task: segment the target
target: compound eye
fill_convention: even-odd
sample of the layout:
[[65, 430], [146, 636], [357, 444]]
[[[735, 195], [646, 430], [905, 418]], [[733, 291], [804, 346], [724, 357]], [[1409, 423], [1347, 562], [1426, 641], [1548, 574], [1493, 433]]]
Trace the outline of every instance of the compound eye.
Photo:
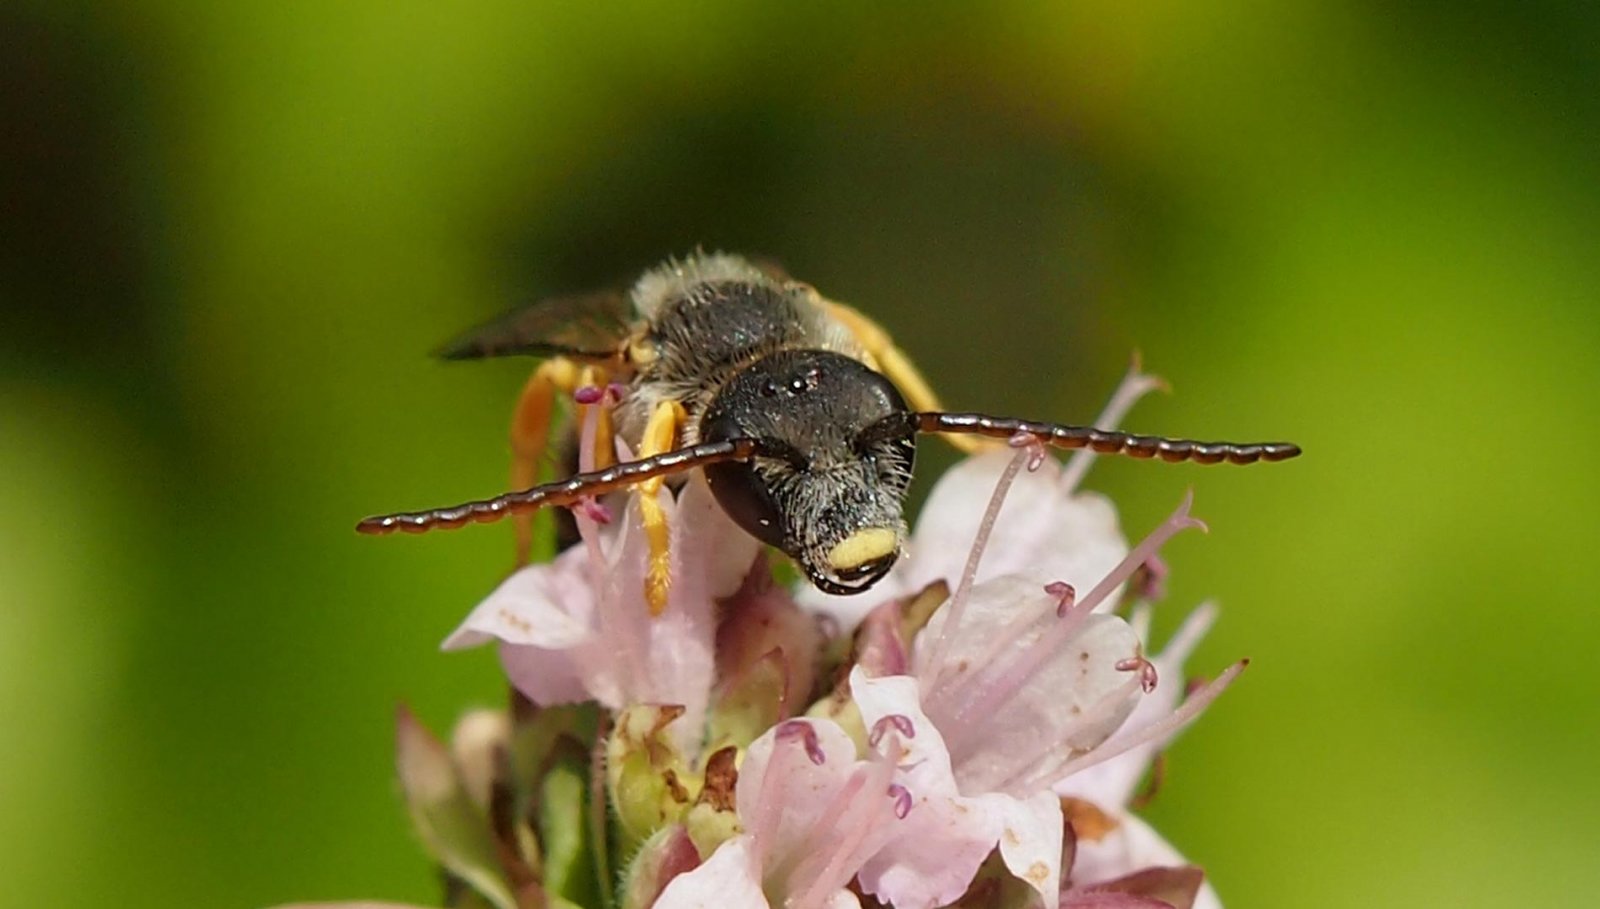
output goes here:
[[725, 462], [707, 466], [704, 471], [709, 486], [719, 505], [740, 527], [764, 543], [783, 548], [784, 534], [780, 513], [767, 482], [755, 462]]

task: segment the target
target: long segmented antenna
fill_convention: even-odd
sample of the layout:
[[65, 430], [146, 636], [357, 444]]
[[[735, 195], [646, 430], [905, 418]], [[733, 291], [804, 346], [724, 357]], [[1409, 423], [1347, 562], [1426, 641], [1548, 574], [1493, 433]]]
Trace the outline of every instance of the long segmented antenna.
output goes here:
[[1119, 454], [1141, 459], [1156, 458], [1169, 462], [1191, 461], [1202, 464], [1229, 463], [1240, 464], [1281, 461], [1301, 455], [1301, 449], [1295, 444], [1284, 442], [1247, 443], [1204, 442], [1101, 430], [1094, 427], [1031, 421], [972, 413], [923, 412], [912, 415], [916, 431], [926, 433], [976, 435], [1007, 440], [1020, 433], [1037, 439], [1045, 445], [1063, 449], [1090, 449], [1101, 454]]
[[510, 515], [549, 507], [575, 504], [585, 497], [598, 496], [659, 476], [670, 475], [728, 460], [748, 460], [756, 454], [759, 443], [749, 438], [701, 444], [671, 451], [649, 458], [621, 463], [599, 470], [578, 474], [566, 479], [486, 499], [448, 507], [371, 517], [358, 522], [356, 531], [367, 534], [384, 534], [400, 531], [418, 533], [436, 529], [457, 528], [470, 522], [489, 523]]

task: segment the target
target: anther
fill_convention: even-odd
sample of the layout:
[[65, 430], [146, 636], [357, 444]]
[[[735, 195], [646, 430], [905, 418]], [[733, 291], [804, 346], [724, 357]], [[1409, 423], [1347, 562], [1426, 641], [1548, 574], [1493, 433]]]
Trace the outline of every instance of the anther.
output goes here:
[[1025, 468], [1030, 472], [1035, 472], [1043, 465], [1046, 455], [1045, 447], [1039, 437], [1033, 434], [1019, 431], [1009, 438], [1007, 444], [1015, 449], [1028, 449], [1028, 457]]
[[914, 726], [909, 717], [901, 714], [889, 714], [876, 721], [869, 733], [868, 742], [869, 746], [876, 748], [886, 734], [892, 730], [904, 738], [914, 738], [915, 734]]
[[1075, 587], [1064, 581], [1055, 581], [1045, 586], [1044, 591], [1049, 595], [1057, 599], [1057, 605], [1056, 612], [1058, 617], [1065, 617], [1075, 603], [1076, 595]]
[[1137, 672], [1141, 688], [1147, 695], [1156, 689], [1158, 682], [1158, 673], [1154, 664], [1142, 655], [1120, 661], [1114, 665], [1117, 670], [1127, 672]]
[[894, 813], [897, 819], [903, 819], [907, 817], [913, 806], [913, 797], [907, 788], [897, 783], [892, 783], [888, 788], [888, 795], [894, 799]]
[[598, 386], [591, 385], [577, 387], [573, 392], [573, 398], [575, 402], [585, 405], [599, 404], [605, 394], [605, 390]]
[[827, 759], [821, 747], [819, 738], [811, 724], [802, 720], [789, 720], [778, 726], [776, 737], [780, 740], [800, 740], [810, 761], [815, 765], [822, 766]]
[[572, 510], [579, 513], [584, 517], [597, 524], [604, 525], [610, 524], [613, 519], [612, 511], [592, 496], [585, 496], [570, 506]]

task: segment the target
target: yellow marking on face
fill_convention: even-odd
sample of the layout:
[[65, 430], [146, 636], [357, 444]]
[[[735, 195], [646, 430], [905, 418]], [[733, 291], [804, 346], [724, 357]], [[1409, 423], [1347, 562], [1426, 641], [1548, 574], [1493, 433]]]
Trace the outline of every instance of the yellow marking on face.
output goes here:
[[829, 565], [836, 571], [845, 571], [892, 554], [897, 549], [897, 533], [891, 528], [868, 528], [857, 531], [833, 547], [827, 555]]

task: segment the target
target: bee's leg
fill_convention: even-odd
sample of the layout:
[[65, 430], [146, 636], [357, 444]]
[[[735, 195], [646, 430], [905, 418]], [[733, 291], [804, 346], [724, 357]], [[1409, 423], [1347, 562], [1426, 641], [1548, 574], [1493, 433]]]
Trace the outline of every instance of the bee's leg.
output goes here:
[[[943, 411], [944, 407], [938, 397], [912, 362], [894, 343], [889, 333], [875, 322], [852, 307], [832, 301], [823, 301], [830, 314], [848, 329], [870, 358], [868, 364], [882, 373], [898, 388], [913, 411]], [[984, 441], [974, 437], [946, 435], [944, 439], [965, 453], [973, 453], [985, 447]]]
[[[638, 486], [641, 518], [649, 546], [649, 561], [645, 581], [645, 594], [652, 615], [659, 615], [665, 610], [670, 582], [669, 526], [658, 497], [664, 477], [653, 477]], [[687, 417], [684, 407], [676, 401], [662, 401], [651, 415], [644, 430], [638, 457], [642, 460], [673, 450]]]
[[[510, 441], [512, 450], [511, 487], [518, 490], [532, 487], [537, 483], [539, 470], [546, 453], [558, 395], [570, 394], [581, 382], [580, 367], [571, 360], [559, 357], [546, 360], [537, 367], [525, 385], [514, 411], [510, 431]], [[512, 518], [515, 535], [515, 564], [519, 567], [529, 562], [532, 540], [532, 514], [516, 514]]]

